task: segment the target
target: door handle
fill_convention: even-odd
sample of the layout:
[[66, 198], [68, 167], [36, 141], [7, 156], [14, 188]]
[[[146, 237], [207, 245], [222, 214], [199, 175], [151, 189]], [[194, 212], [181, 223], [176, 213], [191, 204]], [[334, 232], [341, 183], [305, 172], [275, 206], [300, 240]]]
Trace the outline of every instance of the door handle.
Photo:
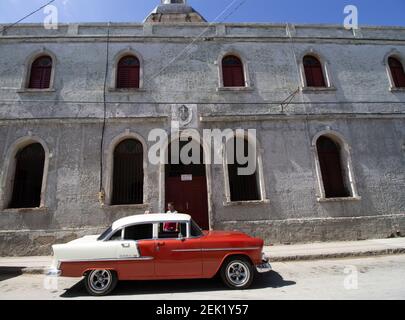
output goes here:
[[163, 242], [157, 242], [156, 251], [160, 251], [160, 247], [165, 245], [165, 243]]
[[120, 245], [124, 248], [129, 248], [130, 246], [130, 244], [128, 243], [123, 243]]

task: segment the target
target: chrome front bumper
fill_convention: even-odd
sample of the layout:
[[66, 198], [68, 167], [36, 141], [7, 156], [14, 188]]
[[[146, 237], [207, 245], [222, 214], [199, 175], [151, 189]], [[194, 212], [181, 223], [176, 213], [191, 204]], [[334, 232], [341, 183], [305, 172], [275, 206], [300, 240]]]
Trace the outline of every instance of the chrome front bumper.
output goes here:
[[44, 273], [48, 276], [55, 277], [59, 277], [61, 274], [61, 270], [56, 269], [52, 268], [50, 269], [49, 269]]
[[264, 273], [268, 272], [272, 270], [272, 268], [269, 262], [269, 260], [268, 258], [264, 258], [261, 264], [257, 265], [256, 264], [256, 269], [258, 273]]

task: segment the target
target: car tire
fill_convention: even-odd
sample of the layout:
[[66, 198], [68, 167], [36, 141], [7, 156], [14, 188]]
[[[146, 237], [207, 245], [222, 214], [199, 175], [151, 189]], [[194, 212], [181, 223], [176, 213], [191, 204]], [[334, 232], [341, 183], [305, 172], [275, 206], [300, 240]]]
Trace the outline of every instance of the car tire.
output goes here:
[[231, 257], [224, 262], [221, 268], [220, 274], [223, 281], [229, 288], [234, 289], [240, 290], [248, 288], [252, 284], [254, 277], [254, 269], [251, 263], [248, 258], [242, 257]]
[[100, 270], [93, 270], [87, 273], [84, 280], [86, 289], [89, 294], [93, 296], [103, 296], [107, 295], [113, 291], [117, 285], [118, 279], [116, 272], [109, 270], [102, 269]]

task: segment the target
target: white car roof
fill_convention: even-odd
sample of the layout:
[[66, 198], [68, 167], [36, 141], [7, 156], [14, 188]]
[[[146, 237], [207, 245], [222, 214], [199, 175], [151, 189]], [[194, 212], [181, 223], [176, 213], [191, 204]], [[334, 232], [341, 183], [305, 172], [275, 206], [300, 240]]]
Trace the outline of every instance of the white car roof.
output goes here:
[[188, 222], [191, 218], [191, 216], [186, 214], [181, 214], [161, 213], [156, 214], [144, 214], [125, 217], [120, 219], [116, 221], [112, 224], [112, 229], [115, 230], [119, 229], [125, 226], [140, 223], [149, 223], [164, 222], [169, 221]]

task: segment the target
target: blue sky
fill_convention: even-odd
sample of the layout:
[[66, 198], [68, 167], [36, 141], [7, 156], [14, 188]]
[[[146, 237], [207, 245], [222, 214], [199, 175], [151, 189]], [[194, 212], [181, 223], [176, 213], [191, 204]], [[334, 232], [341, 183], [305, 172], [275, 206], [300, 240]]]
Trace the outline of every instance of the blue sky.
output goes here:
[[[233, 5], [217, 21], [222, 22], [226, 16], [225, 22], [265, 22], [324, 23], [342, 24], [344, 19], [343, 8], [349, 4], [357, 5], [359, 12], [359, 25], [382, 25], [405, 26], [405, 0], [290, 0], [189, 0], [188, 2], [209, 21], [213, 21], [234, 1]], [[158, 4], [161, 0], [56, 0], [55, 5], [59, 8], [59, 22], [102, 22], [106, 21], [119, 22], [141, 22], [154, 7]], [[11, 23], [16, 21], [49, 1], [50, 0], [0, 0], [0, 23]], [[24, 22], [42, 22], [45, 16], [44, 12], [38, 12]]]

